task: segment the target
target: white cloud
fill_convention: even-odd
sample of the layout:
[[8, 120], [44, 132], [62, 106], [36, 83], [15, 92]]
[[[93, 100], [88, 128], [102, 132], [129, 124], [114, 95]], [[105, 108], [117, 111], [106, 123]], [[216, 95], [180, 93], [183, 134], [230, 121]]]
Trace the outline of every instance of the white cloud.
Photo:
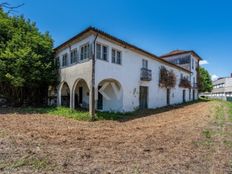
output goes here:
[[220, 77], [214, 74], [210, 76], [212, 77], [211, 78], [213, 81], [218, 79]]
[[203, 60], [199, 62], [200, 65], [204, 65], [209, 64], [207, 60]]

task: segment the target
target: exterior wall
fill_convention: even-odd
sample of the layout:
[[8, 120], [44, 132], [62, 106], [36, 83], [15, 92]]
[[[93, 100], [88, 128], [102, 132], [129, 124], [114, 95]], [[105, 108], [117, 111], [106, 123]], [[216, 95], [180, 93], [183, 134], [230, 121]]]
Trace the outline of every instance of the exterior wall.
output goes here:
[[[105, 40], [101, 38], [97, 38], [97, 42], [108, 45], [109, 51], [108, 61], [96, 60], [96, 87], [99, 82], [105, 79], [114, 79], [118, 81], [121, 85], [123, 89], [123, 107], [121, 111], [132, 111], [139, 107], [139, 86], [149, 86], [148, 97], [148, 108], [155, 108], [159, 107], [166, 106], [166, 89], [160, 88], [159, 85], [159, 74], [160, 68], [163, 64], [157, 61], [139, 54], [128, 49], [124, 48]], [[187, 72], [176, 69], [166, 65], [164, 66], [169, 70], [173, 70], [177, 77], [176, 87], [171, 90], [170, 104], [182, 103], [183, 100], [182, 95], [182, 90], [184, 89], [178, 87], [181, 73], [185, 76], [190, 76]], [[148, 69], [152, 69], [152, 81], [146, 82], [140, 80], [140, 71], [142, 67], [142, 59], [148, 60]], [[122, 52], [122, 65], [111, 63], [111, 49], [113, 48]], [[186, 101], [189, 101], [188, 89], [186, 89]]]
[[197, 83], [198, 78], [197, 71], [197, 67], [199, 66], [198, 61], [198, 59], [194, 57], [191, 53], [187, 53], [187, 54], [176, 55], [164, 58], [166, 60], [171, 62], [175, 60], [175, 59], [182, 58], [188, 56], [190, 56], [191, 60], [189, 64], [178, 65], [192, 72], [190, 79], [191, 77], [191, 84], [193, 88], [192, 90], [191, 93], [191, 97], [193, 100], [193, 93], [192, 91], [195, 90], [195, 99], [198, 99], [198, 90], [196, 85], [198, 82]]
[[[213, 83], [214, 88], [213, 89], [211, 93], [205, 94], [207, 96], [211, 98], [226, 100], [231, 100], [232, 94], [232, 77], [228, 78], [222, 78], [215, 81]], [[216, 87], [219, 86], [222, 85], [224, 85], [220, 87]]]
[[[183, 90], [187, 91], [185, 101], [189, 101], [189, 89], [180, 88], [179, 85], [181, 74], [190, 78], [191, 75], [185, 71], [172, 67], [169, 65], [165, 65], [161, 62], [145, 56], [136, 52], [120, 46], [102, 38], [98, 37], [95, 41], [108, 46], [108, 61], [96, 59], [95, 84], [96, 89], [95, 94], [96, 105], [97, 107], [98, 91], [98, 85], [104, 81], [114, 81], [120, 85], [120, 97], [116, 98], [112, 91], [112, 87], [108, 86], [105, 90], [112, 100], [107, 100], [103, 97], [103, 111], [121, 111], [119, 112], [133, 111], [139, 107], [139, 92], [140, 86], [148, 86], [148, 108], [155, 108], [162, 107], [167, 105], [167, 89], [159, 87], [159, 75], [161, 66], [165, 66], [167, 70], [172, 70], [176, 76], [177, 79], [175, 88], [172, 88], [170, 94], [170, 105], [183, 103]], [[68, 59], [69, 61], [67, 67], [61, 67], [59, 71], [60, 82], [66, 82], [70, 89], [70, 107], [74, 107], [74, 89], [78, 80], [83, 79], [87, 83], [89, 90], [91, 86], [91, 82], [92, 60], [88, 60], [76, 64], [70, 65], [70, 51], [76, 47], [79, 55], [80, 53], [80, 46], [87, 43], [93, 43], [95, 36], [91, 35], [84, 39], [57, 53], [56, 57], [60, 57], [60, 62], [62, 62], [62, 55], [68, 52]], [[142, 60], [144, 59], [148, 61], [148, 69], [152, 70], [152, 81], [141, 81], [140, 76], [142, 65]], [[111, 58], [111, 54], [112, 48], [121, 51], [122, 56], [122, 64], [120, 65], [112, 63]], [[85, 103], [91, 97], [83, 96]], [[60, 96], [61, 88], [61, 84], [58, 88], [58, 96]], [[58, 104], [60, 104], [61, 99], [58, 97]], [[84, 88], [84, 93], [87, 93]], [[197, 93], [195, 98], [197, 99]]]
[[[92, 61], [88, 59], [82, 62], [74, 64], [71, 65], [70, 60], [70, 51], [73, 49], [77, 48], [77, 49], [79, 56], [77, 57], [80, 57], [80, 46], [87, 43], [92, 43], [94, 39], [94, 36], [90, 36], [76, 43], [56, 54], [56, 58], [59, 57], [59, 62], [62, 62], [62, 55], [66, 53], [68, 53], [68, 65], [65, 67], [61, 67], [59, 70], [59, 80], [62, 84], [62, 82], [66, 82], [68, 85], [70, 89], [70, 96], [73, 96], [74, 88], [73, 90], [75, 82], [76, 82], [81, 79], [85, 80], [90, 90], [91, 78], [91, 73]], [[70, 107], [73, 107], [73, 97], [71, 97], [70, 103]], [[60, 86], [58, 86], [58, 98], [60, 95]], [[60, 106], [61, 102], [61, 100], [59, 97], [58, 99], [58, 103]]]

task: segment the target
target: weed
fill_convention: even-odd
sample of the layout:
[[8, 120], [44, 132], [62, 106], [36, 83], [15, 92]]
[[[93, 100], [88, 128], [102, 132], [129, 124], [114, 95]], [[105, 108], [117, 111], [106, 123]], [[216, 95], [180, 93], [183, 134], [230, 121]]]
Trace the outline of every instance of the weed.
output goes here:
[[3, 170], [3, 169], [10, 170], [18, 168], [25, 166], [29, 166], [34, 170], [40, 170], [45, 169], [52, 166], [49, 166], [49, 163], [47, 159], [39, 158], [35, 157], [31, 157], [27, 155], [28, 156], [24, 156], [12, 162], [0, 162], [0, 169]]
[[201, 133], [203, 134], [205, 138], [209, 139], [212, 138], [212, 131], [207, 129], [208, 130], [205, 130]]

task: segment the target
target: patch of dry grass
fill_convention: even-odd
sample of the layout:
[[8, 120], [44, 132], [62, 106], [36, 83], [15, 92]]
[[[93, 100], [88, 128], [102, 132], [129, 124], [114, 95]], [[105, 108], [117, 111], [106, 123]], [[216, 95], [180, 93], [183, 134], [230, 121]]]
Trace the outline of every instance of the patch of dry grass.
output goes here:
[[[6, 173], [13, 170], [16, 173], [24, 172], [31, 173], [81, 173], [175, 173], [208, 173], [214, 160], [213, 156], [216, 139], [214, 139], [216, 130], [212, 129], [211, 124], [215, 122], [212, 111], [213, 107], [218, 106], [218, 102], [201, 102], [190, 105], [170, 109], [155, 111], [148, 111], [131, 119], [126, 120], [122, 122], [114, 121], [82, 122], [75, 120], [57, 116], [51, 116], [47, 114], [16, 114], [6, 113], [0, 116], [0, 126], [3, 132], [7, 132], [7, 136], [0, 138], [0, 165], [2, 161], [2, 171]], [[228, 153], [227, 149], [222, 148], [220, 152]], [[224, 161], [228, 159], [223, 156], [219, 160]], [[225, 171], [229, 171], [229, 167], [224, 167]], [[228, 131], [231, 128], [227, 127]]]

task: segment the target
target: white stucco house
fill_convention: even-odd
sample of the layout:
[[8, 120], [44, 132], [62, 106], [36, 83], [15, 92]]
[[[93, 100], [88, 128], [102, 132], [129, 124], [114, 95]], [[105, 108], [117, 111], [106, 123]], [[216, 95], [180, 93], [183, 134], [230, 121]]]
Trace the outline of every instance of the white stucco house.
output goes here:
[[227, 101], [231, 101], [232, 103], [232, 72], [231, 75], [228, 77], [221, 77], [213, 81], [213, 88], [211, 92], [209, 93], [204, 93], [200, 95], [205, 96], [206, 96], [210, 98], [219, 99]]
[[[55, 59], [59, 66], [59, 79], [60, 83], [57, 87], [57, 104], [67, 106], [71, 108], [76, 108], [80, 107], [104, 111], [125, 112], [132, 111], [139, 108], [156, 108], [168, 105], [177, 104], [193, 100], [198, 98], [197, 81], [197, 68], [201, 59], [194, 51], [176, 51], [160, 57], [146, 51], [95, 28], [90, 27], [75, 36], [59, 46], [55, 50]], [[175, 73], [176, 81], [174, 88], [164, 88], [160, 86], [160, 71], [161, 67], [165, 67], [170, 72]], [[192, 86], [188, 88], [180, 87], [179, 82], [184, 78], [188, 79]]]

